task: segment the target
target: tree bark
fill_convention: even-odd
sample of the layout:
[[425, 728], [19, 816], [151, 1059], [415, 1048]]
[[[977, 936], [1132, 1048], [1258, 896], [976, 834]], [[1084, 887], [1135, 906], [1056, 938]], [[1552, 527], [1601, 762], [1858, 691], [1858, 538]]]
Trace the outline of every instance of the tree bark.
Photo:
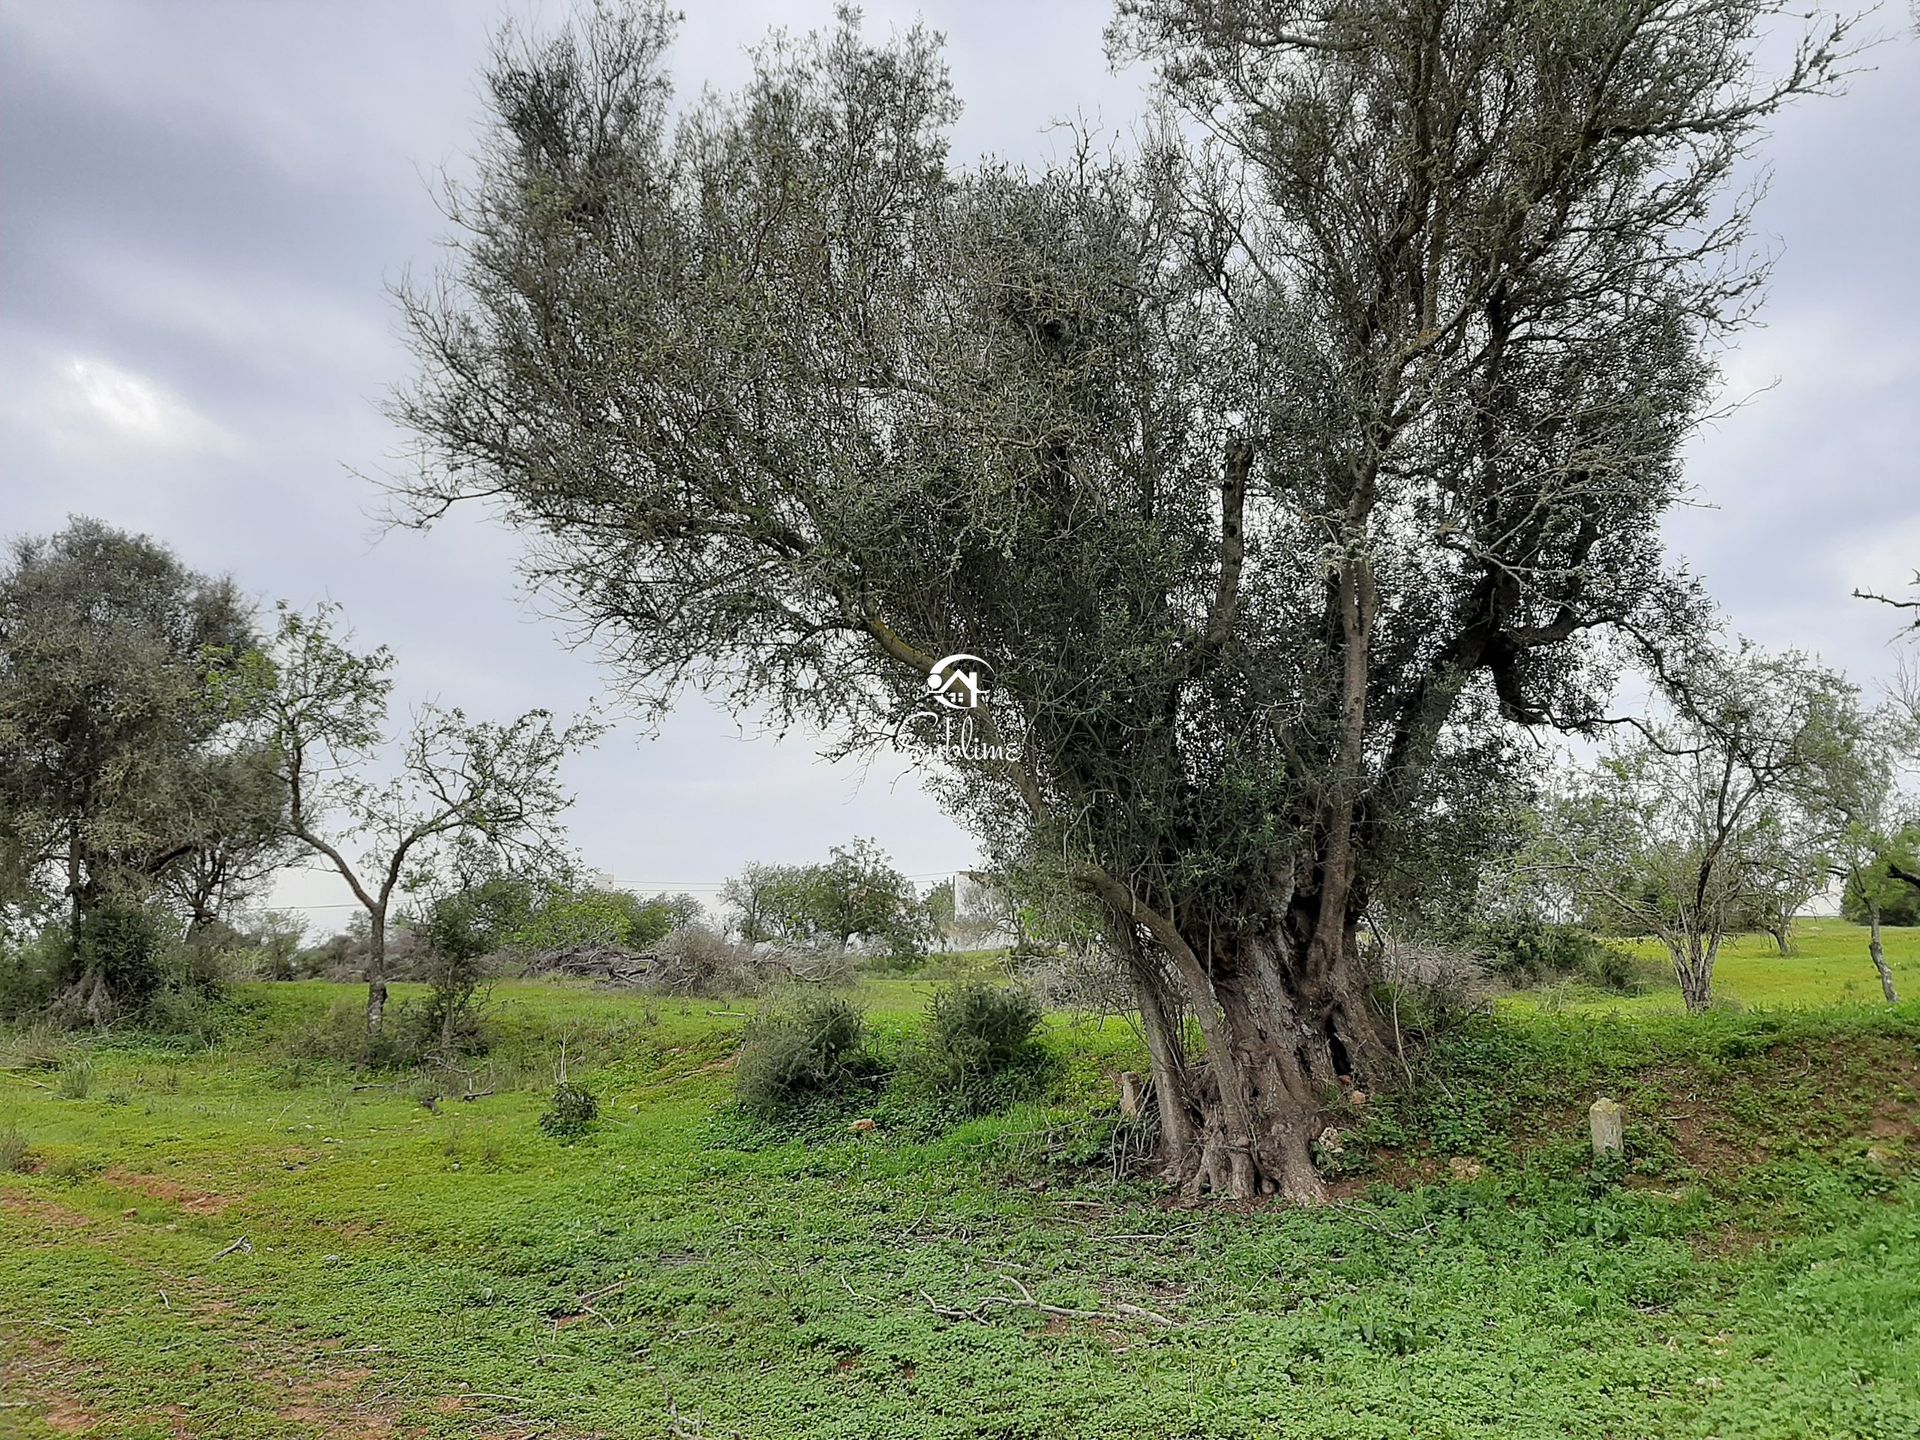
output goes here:
[[369, 955], [366, 970], [368, 985], [366, 1024], [369, 1031], [379, 1031], [382, 1025], [388, 994], [386, 979], [386, 915], [378, 911], [370, 911], [371, 927]]
[[1343, 1083], [1382, 1084], [1386, 1049], [1366, 997], [1356, 939], [1352, 936], [1326, 967], [1267, 938], [1212, 948], [1208, 964], [1180, 975], [1188, 1004], [1199, 1018], [1208, 1049], [1203, 1062], [1191, 1068], [1187, 1089], [1192, 1137], [1180, 1162], [1169, 1171], [1190, 1194], [1212, 1193], [1235, 1200], [1275, 1194], [1300, 1205], [1325, 1203], [1326, 1191], [1312, 1149], [1325, 1124], [1325, 1108], [1339, 1097]]
[[1899, 1004], [1899, 998], [1893, 977], [1884, 952], [1879, 908], [1869, 900], [1867, 907], [1869, 920], [1869, 953], [1879, 978], [1885, 1000], [1890, 1004]]
[[1695, 932], [1668, 944], [1685, 1006], [1689, 1013], [1700, 1013], [1709, 1009], [1712, 1001], [1712, 981], [1718, 946], [1717, 937], [1710, 941]]
[[1174, 1182], [1184, 1179], [1194, 1148], [1194, 1132], [1191, 1117], [1192, 1105], [1181, 1038], [1169, 1011], [1160, 978], [1147, 972], [1142, 962], [1130, 967], [1151, 1061], [1151, 1078], [1160, 1128], [1160, 1148], [1163, 1175]]

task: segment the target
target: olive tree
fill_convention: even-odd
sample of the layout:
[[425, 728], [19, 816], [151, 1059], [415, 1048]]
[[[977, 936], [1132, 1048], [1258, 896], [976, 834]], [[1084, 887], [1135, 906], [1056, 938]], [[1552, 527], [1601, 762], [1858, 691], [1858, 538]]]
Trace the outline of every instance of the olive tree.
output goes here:
[[[193, 929], [237, 905], [284, 857], [276, 839], [276, 797], [259, 782], [259, 753], [247, 747], [243, 723], [219, 684], [256, 646], [252, 608], [229, 580], [196, 573], [158, 542], [79, 517], [57, 535], [16, 539], [0, 571], [0, 864], [8, 872], [0, 889], [28, 901], [40, 896], [64, 908], [76, 954], [89, 953], [85, 934], [97, 913], [118, 897], [139, 904], [161, 895]], [[72, 999], [94, 1014], [111, 1001], [101, 974], [80, 961]]]
[[[367, 1023], [379, 1029], [387, 1000], [386, 957], [388, 929], [396, 900], [427, 886], [442, 866], [474, 867], [476, 852], [486, 851], [491, 868], [542, 871], [561, 868], [561, 819], [570, 802], [557, 773], [564, 756], [596, 739], [601, 727], [583, 720], [557, 730], [548, 711], [534, 710], [507, 724], [472, 721], [460, 710], [427, 703], [415, 709], [404, 732], [390, 738], [386, 725], [394, 659], [385, 647], [357, 653], [339, 627], [337, 607], [321, 605], [310, 616], [281, 605], [272, 649], [238, 671], [234, 685], [263, 728], [285, 798], [284, 832], [339, 875], [369, 918]], [[373, 777], [390, 742], [397, 751], [387, 778]]]
[[1594, 922], [1616, 933], [1653, 935], [1666, 947], [1688, 1010], [1708, 1009], [1718, 952], [1725, 937], [1781, 889], [1780, 871], [1817, 864], [1793, 842], [1796, 802], [1831, 746], [1835, 710], [1847, 692], [1843, 681], [1797, 654], [1771, 656], [1743, 647], [1737, 654], [1704, 656], [1684, 679], [1673, 713], [1610, 744], [1594, 764], [1575, 775], [1551, 806], [1534, 856]]
[[1823, 740], [1796, 789], [1818, 836], [1819, 854], [1828, 873], [1841, 884], [1845, 902], [1855, 902], [1868, 929], [1868, 953], [1888, 1004], [1899, 1003], [1895, 981], [1885, 955], [1882, 934], [1883, 914], [1899, 900], [1904, 883], [1920, 887], [1920, 869], [1911, 870], [1915, 829], [1911, 797], [1901, 788], [1902, 771], [1914, 753], [1920, 727], [1903, 707], [1891, 703], [1868, 708], [1850, 688], [1835, 695]]
[[1148, 1024], [1168, 1173], [1197, 1189], [1322, 1198], [1310, 1146], [1339, 1078], [1384, 1079], [1389, 1051], [1357, 940], [1370, 897], [1425, 825], [1483, 782], [1502, 726], [1587, 726], [1600, 717], [1611, 635], [1648, 649], [1695, 625], [1698, 597], [1662, 564], [1658, 517], [1681, 493], [1680, 450], [1714, 390], [1713, 348], [1748, 311], [1759, 279], [1728, 173], [1781, 102], [1832, 83], [1844, 32], [1812, 34], [1769, 76], [1751, 58], [1779, 0], [1607, 1], [1292, 0], [1258, 7], [1142, 0], [1125, 6], [1114, 44], [1158, 65], [1160, 109], [1128, 156], [1100, 156], [1089, 143], [1044, 169], [952, 161], [945, 135], [959, 108], [934, 38], [917, 28], [870, 46], [849, 13], [827, 34], [769, 41], [741, 92], [699, 99], [670, 121], [664, 10], [602, 8], [550, 43], [504, 43], [485, 80], [492, 112], [474, 183], [452, 197], [456, 255], [443, 279], [402, 297], [422, 372], [394, 409], [421, 439], [420, 468], [400, 482], [400, 516], [420, 524], [475, 498], [526, 534], [528, 575], [570, 605], [641, 701], [664, 706], [685, 683], [825, 729], [843, 750], [889, 743], [942, 656], [979, 656], [995, 680], [974, 744], [928, 759], [929, 783], [1004, 864], [1049, 864], [1114, 930]]

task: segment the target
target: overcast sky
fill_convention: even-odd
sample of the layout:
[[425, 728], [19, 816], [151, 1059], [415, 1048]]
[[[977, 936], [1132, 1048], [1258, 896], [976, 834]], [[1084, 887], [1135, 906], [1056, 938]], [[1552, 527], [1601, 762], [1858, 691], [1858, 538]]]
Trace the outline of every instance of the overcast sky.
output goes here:
[[[431, 268], [444, 226], [427, 186], [439, 166], [459, 174], [481, 113], [477, 80], [491, 34], [510, 11], [552, 25], [567, 8], [428, 0], [175, 0], [0, 0], [0, 534], [50, 531], [78, 512], [161, 538], [198, 569], [229, 572], [259, 600], [340, 601], [365, 641], [390, 644], [399, 655], [401, 702], [431, 697], [501, 718], [539, 704], [567, 714], [605, 687], [589, 656], [569, 653], [515, 587], [513, 537], [467, 515], [425, 534], [379, 532], [372, 483], [399, 444], [377, 401], [410, 371], [386, 288], [405, 271]], [[1843, 99], [1806, 102], [1782, 118], [1762, 155], [1774, 174], [1759, 224], [1779, 256], [1764, 329], [1748, 333], [1730, 368], [1732, 392], [1756, 398], [1695, 443], [1690, 468], [1703, 507], [1675, 515], [1668, 532], [1743, 632], [1769, 645], [1815, 649], [1869, 685], [1892, 670], [1892, 612], [1848, 598], [1855, 586], [1900, 587], [1920, 559], [1920, 51], [1900, 5], [1882, 12], [1887, 43]], [[855, 834], [877, 837], [907, 873], [930, 878], [970, 864], [976, 849], [902, 771], [825, 766], [804, 738], [758, 739], [695, 698], [651, 738], [619, 730], [570, 767], [574, 838], [591, 864], [643, 888], [710, 888], [748, 859], [807, 860]], [[1041, 161], [1057, 149], [1049, 122], [1072, 114], [1122, 127], [1139, 106], [1138, 76], [1111, 76], [1101, 53], [1108, 3], [976, 0], [962, 4], [868, 4], [870, 32], [924, 17], [945, 35], [964, 114], [954, 152]], [[829, 3], [692, 3], [674, 64], [683, 93], [739, 82], [746, 46], [775, 22], [806, 29], [829, 19]], [[288, 878], [275, 898], [314, 907], [340, 904], [338, 885], [312, 874]], [[346, 910], [313, 909], [316, 922], [339, 923]]]

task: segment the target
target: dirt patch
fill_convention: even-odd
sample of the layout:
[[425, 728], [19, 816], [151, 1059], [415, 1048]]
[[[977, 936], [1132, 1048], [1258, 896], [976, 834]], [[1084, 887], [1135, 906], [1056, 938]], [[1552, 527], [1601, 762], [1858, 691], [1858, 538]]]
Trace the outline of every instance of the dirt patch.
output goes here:
[[397, 1423], [390, 1413], [390, 1401], [355, 1403], [352, 1398], [375, 1376], [372, 1369], [352, 1364], [301, 1375], [292, 1373], [300, 1367], [271, 1370], [264, 1380], [275, 1386], [285, 1385], [289, 1392], [287, 1400], [275, 1410], [280, 1419], [316, 1427], [322, 1434], [344, 1440], [382, 1440], [397, 1433]]
[[76, 1402], [65, 1398], [56, 1397], [49, 1404], [42, 1418], [48, 1428], [59, 1434], [81, 1434], [96, 1428], [100, 1422]]
[[120, 1167], [110, 1167], [99, 1176], [102, 1182], [119, 1189], [130, 1190], [154, 1200], [177, 1205], [187, 1213], [199, 1215], [218, 1215], [233, 1203], [233, 1199], [179, 1184], [160, 1176], [130, 1171]]
[[0, 1190], [0, 1210], [62, 1230], [75, 1230], [85, 1228], [93, 1222], [88, 1216], [52, 1201], [15, 1189]]

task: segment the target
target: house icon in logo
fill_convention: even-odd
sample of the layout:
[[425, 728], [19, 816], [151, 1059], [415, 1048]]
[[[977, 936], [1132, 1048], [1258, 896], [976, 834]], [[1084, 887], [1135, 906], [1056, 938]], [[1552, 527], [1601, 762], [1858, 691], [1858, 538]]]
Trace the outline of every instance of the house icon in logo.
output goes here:
[[972, 710], [980, 707], [983, 696], [990, 687], [991, 667], [979, 657], [962, 653], [946, 656], [936, 662], [928, 674], [926, 683], [929, 694], [939, 705], [952, 710]]

